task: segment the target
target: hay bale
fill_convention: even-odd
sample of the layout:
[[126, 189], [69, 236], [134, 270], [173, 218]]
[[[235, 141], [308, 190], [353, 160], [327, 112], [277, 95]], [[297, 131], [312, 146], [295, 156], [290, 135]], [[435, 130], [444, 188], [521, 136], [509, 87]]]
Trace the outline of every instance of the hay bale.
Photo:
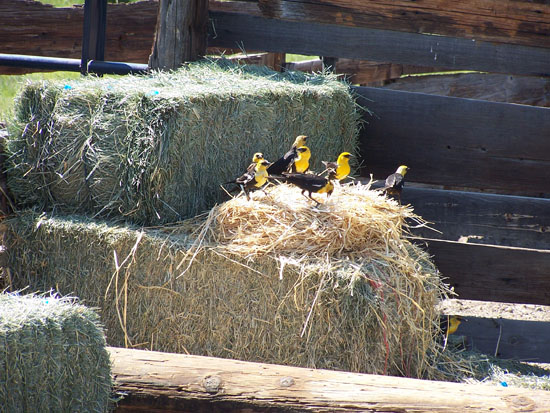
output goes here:
[[175, 72], [149, 75], [101, 78], [90, 76], [68, 82], [27, 82], [16, 99], [15, 117], [10, 123], [10, 134], [6, 146], [10, 155], [8, 175], [10, 188], [20, 206], [38, 205], [64, 213], [98, 214], [104, 217], [123, 217], [138, 224], [155, 224], [171, 222], [196, 215], [224, 199], [224, 193], [218, 185], [237, 177], [249, 163], [253, 152], [262, 151], [267, 159], [274, 160], [286, 152], [298, 134], [308, 134], [315, 160], [313, 167], [321, 168], [321, 160], [332, 160], [343, 150], [357, 152], [357, 110], [347, 85], [331, 75], [312, 75], [291, 72], [279, 73], [258, 66], [239, 66], [222, 60], [190, 64]]
[[143, 229], [94, 222], [84, 218], [43, 216], [30, 213], [5, 221], [10, 266], [18, 287], [30, 284], [32, 289], [44, 290], [56, 285], [62, 291], [73, 291], [87, 303], [101, 308], [110, 344], [300, 366], [432, 378], [439, 374], [430, 355], [437, 355], [438, 349], [434, 338], [439, 321], [434, 304], [448, 291], [426, 253], [402, 237], [407, 218], [416, 219], [410, 207], [401, 206], [362, 185], [339, 186], [329, 201], [317, 209], [295, 188], [283, 184], [267, 189], [268, 195], [254, 193], [250, 202], [237, 198], [215, 207], [208, 214], [171, 226]]
[[111, 389], [110, 358], [105, 348], [105, 338], [97, 316], [94, 312], [70, 299], [63, 299], [52, 296], [19, 295], [2, 293], [0, 297], [0, 376], [0, 410], [14, 412], [34, 411], [39, 412], [109, 412], [109, 401]]

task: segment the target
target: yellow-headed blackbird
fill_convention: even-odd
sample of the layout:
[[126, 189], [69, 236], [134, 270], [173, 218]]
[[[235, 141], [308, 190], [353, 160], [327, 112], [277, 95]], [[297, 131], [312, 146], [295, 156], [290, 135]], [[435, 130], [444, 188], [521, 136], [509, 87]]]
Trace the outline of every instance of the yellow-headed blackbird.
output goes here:
[[273, 177], [295, 185], [302, 189], [302, 195], [307, 197], [316, 202], [316, 206], [320, 205], [319, 201], [312, 197], [312, 193], [320, 193], [318, 194], [326, 193], [328, 199], [334, 190], [333, 180], [336, 179], [336, 172], [333, 170], [329, 170], [329, 174], [327, 178], [315, 174], [295, 173], [285, 173], [281, 176]]
[[459, 316], [440, 316], [440, 327], [443, 334], [446, 337], [451, 334], [455, 333], [459, 326], [463, 320], [463, 317]]
[[226, 184], [232, 183], [238, 185], [241, 189], [246, 195], [248, 200], [250, 199], [249, 192], [259, 189], [267, 182], [268, 176], [267, 168], [270, 163], [266, 160], [261, 159], [255, 164], [251, 164], [248, 170], [240, 177], [234, 180], [235, 181], [226, 182]]
[[309, 169], [309, 160], [311, 157], [311, 153], [310, 149], [306, 146], [301, 146], [297, 148], [297, 157], [292, 165], [291, 169], [292, 173], [306, 173]]
[[385, 183], [383, 190], [386, 194], [393, 195], [397, 195], [399, 199], [399, 203], [401, 203], [401, 195], [403, 187], [405, 182], [404, 177], [407, 172], [410, 168], [405, 165], [400, 165], [394, 174], [392, 174], [387, 177]]
[[332, 169], [336, 171], [336, 179], [341, 180], [345, 179], [349, 175], [351, 168], [350, 170], [349, 160], [352, 154], [348, 152], [342, 152], [339, 156], [336, 162], [331, 162], [323, 161], [323, 163], [328, 169]]
[[274, 162], [268, 167], [268, 171], [269, 175], [279, 175], [283, 173], [288, 171], [298, 156], [297, 147], [305, 146], [308, 138], [306, 135], [299, 135], [296, 139], [290, 150], [286, 153], [281, 158]]

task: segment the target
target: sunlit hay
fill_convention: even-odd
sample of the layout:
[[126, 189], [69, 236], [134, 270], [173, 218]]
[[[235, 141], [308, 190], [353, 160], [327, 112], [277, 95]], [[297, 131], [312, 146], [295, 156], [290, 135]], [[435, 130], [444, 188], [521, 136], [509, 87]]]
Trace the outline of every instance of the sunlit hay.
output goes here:
[[76, 217], [37, 216], [31, 213], [5, 221], [10, 266], [16, 288], [30, 284], [32, 289], [44, 290], [53, 287], [75, 293], [88, 304], [99, 307], [108, 332], [108, 343], [116, 345], [319, 368], [431, 378], [449, 377], [448, 371], [442, 372], [435, 363], [442, 348], [435, 339], [439, 317], [435, 309], [436, 302], [449, 293], [428, 255], [404, 237], [409, 221], [423, 222], [408, 207], [399, 205], [364, 185], [338, 186], [330, 200], [317, 208], [297, 191], [286, 184], [253, 193], [251, 202], [240, 196], [214, 208], [209, 213], [175, 225], [144, 229], [98, 222]]
[[99, 317], [90, 309], [76, 303], [74, 299], [45, 295], [38, 296], [0, 293], [0, 410], [4, 412], [22, 412], [26, 411], [47, 412], [110, 412], [111, 380], [110, 359], [105, 347], [105, 339], [102, 326], [99, 322]]
[[314, 209], [315, 203], [300, 194], [301, 190], [294, 186], [284, 184], [270, 187], [267, 191], [267, 196], [262, 192], [253, 193], [252, 202], [248, 202], [245, 197], [237, 197], [214, 208], [216, 218], [211, 233], [214, 240], [222, 244], [230, 244], [232, 250], [239, 250], [246, 255], [255, 254], [265, 254], [271, 251], [284, 254], [297, 255], [307, 255], [311, 257], [336, 257], [344, 255], [349, 257], [362, 256], [382, 253], [387, 256], [402, 253], [403, 244], [402, 229], [407, 218], [416, 218], [409, 206], [399, 206], [394, 202], [390, 202], [378, 192], [367, 190], [368, 186], [359, 184], [339, 186], [333, 195], [326, 202], [326, 195], [313, 195], [324, 204]]
[[15, 116], [9, 123], [10, 132], [6, 142], [8, 161], [8, 183], [20, 208], [35, 205], [62, 213], [76, 213], [127, 220], [134, 223], [152, 225], [176, 221], [196, 215], [225, 198], [218, 185], [239, 177], [255, 152], [262, 151], [267, 160], [275, 160], [288, 150], [297, 135], [305, 134], [310, 137], [310, 145], [315, 154], [312, 167], [320, 169], [322, 160], [331, 159], [342, 150], [357, 152], [359, 111], [347, 84], [330, 74], [280, 73], [259, 66], [239, 66], [223, 60], [195, 62], [173, 72], [162, 72], [139, 76], [101, 77], [89, 76], [68, 81], [31, 81], [22, 88], [16, 99]]

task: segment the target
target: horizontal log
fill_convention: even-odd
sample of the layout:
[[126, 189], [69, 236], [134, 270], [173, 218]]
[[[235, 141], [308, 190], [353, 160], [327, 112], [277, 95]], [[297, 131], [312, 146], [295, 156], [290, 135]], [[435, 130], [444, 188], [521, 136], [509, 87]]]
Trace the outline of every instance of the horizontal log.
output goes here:
[[[370, 19], [355, 21], [353, 16], [362, 15], [341, 9], [342, 5], [309, 4], [306, 8], [302, 2], [262, 2], [258, 4], [247, 2], [211, 2], [210, 4], [210, 16], [213, 20], [209, 42], [214, 47], [281, 52], [291, 52], [425, 66], [439, 66], [454, 69], [472, 69], [507, 73], [540, 74], [548, 73], [549, 50], [542, 47], [550, 40], [534, 21], [530, 23], [538, 36], [534, 47], [518, 47], [512, 44], [495, 43], [461, 38], [463, 32], [451, 33], [452, 37], [420, 34], [438, 32], [413, 29], [411, 33], [399, 31], [399, 19], [393, 17], [380, 26]], [[3, 53], [73, 58], [80, 58], [83, 14], [83, 7], [56, 8], [29, 0], [15, 0], [0, 3], [0, 41]], [[129, 4], [109, 4], [107, 16], [106, 60], [146, 63], [151, 52], [159, 2], [148, 0]], [[268, 8], [284, 4], [284, 9], [303, 8], [297, 21], [279, 20]], [[507, 2], [503, 10], [513, 10], [519, 3], [528, 8], [533, 4], [523, 1]], [[500, 41], [512, 43], [517, 37], [505, 33]], [[525, 12], [529, 14], [545, 14], [548, 7], [539, 5], [540, 10]], [[316, 11], [320, 7], [331, 12], [321, 19]], [[21, 70], [0, 67], [0, 73], [10, 73]], [[282, 15], [284, 19], [294, 16], [293, 12]], [[357, 27], [344, 26], [352, 21]], [[352, 7], [359, 7], [361, 2], [355, 2]], [[521, 29], [513, 33], [524, 33]]]
[[484, 100], [499, 102], [524, 104], [537, 106], [550, 107], [550, 77], [530, 77], [495, 74], [468, 73], [468, 74], [412, 76], [397, 79], [383, 87], [387, 89], [407, 91]]
[[547, 35], [550, 31], [550, 6], [547, 2], [523, 0], [504, 0], [497, 2], [490, 0], [466, 0], [459, 2], [448, 0], [431, 0], [415, 1], [401, 0], [388, 2], [384, 0], [326, 0], [322, 1], [300, 0], [260, 0], [256, 2], [227, 2], [211, 1], [209, 9], [219, 11], [242, 12], [272, 19], [282, 19], [304, 23], [310, 22], [330, 24], [335, 23], [352, 27], [364, 27], [465, 38], [470, 40], [519, 44], [538, 47], [550, 47], [550, 40]]
[[[427, 238], [432, 238], [455, 241], [539, 249], [550, 249], [550, 199], [524, 197], [437, 189], [419, 188], [412, 185], [406, 185], [402, 194], [402, 202], [414, 206], [414, 212], [430, 222], [430, 228], [422, 227], [411, 230], [414, 235]], [[439, 233], [435, 231], [429, 228], [436, 229]]]
[[285, 61], [285, 53], [255, 53], [253, 54], [240, 54], [228, 57], [228, 60], [236, 62], [240, 64], [257, 65], [265, 66], [270, 68], [276, 71], [280, 71], [286, 66]]
[[546, 363], [550, 362], [550, 351], [548, 347], [550, 340], [550, 322], [518, 320], [500, 318], [498, 319], [466, 316], [455, 335], [465, 336], [465, 344], [468, 349], [474, 349], [483, 353], [505, 359], [510, 359], [528, 362]]
[[[350, 83], [363, 85], [375, 82], [385, 81], [399, 78], [405, 75], [424, 73], [428, 73], [445, 70], [441, 68], [424, 67], [391, 63], [376, 62], [353, 59], [336, 59], [335, 65], [332, 69], [334, 73], [346, 75], [346, 77]], [[293, 62], [288, 62], [285, 66], [287, 70], [296, 70], [308, 72], [317, 72], [323, 70], [323, 62], [319, 59]]]
[[534, 304], [550, 305], [550, 250], [545, 250], [466, 243], [443, 240], [430, 239], [426, 240], [416, 239], [414, 241], [422, 245], [427, 245], [428, 252], [433, 256], [433, 260], [445, 281], [453, 287], [459, 298], [465, 299], [500, 302]]
[[546, 108], [389, 90], [378, 88], [357, 87], [353, 89], [358, 96], [358, 103], [372, 111], [364, 116], [365, 124], [361, 134], [361, 151], [364, 164], [361, 174], [368, 176], [371, 172], [379, 179], [393, 172], [400, 163], [412, 167], [407, 177], [412, 182], [463, 188], [475, 188], [483, 190], [497, 190], [516, 195], [533, 196], [550, 196], [547, 176], [550, 169], [550, 141], [547, 134], [550, 129], [550, 109]]
[[113, 367], [115, 391], [125, 394], [124, 398], [117, 404], [116, 412], [144, 411], [169, 413], [187, 411], [240, 412], [295, 411], [337, 412], [355, 412], [359, 411], [380, 412], [480, 412], [509, 411], [544, 412], [550, 404], [550, 392], [534, 390], [486, 385], [463, 384], [322, 370], [246, 362], [234, 360], [116, 348], [109, 348]]
[[531, 47], [482, 41], [473, 41], [469, 39], [377, 29], [311, 22], [291, 21], [230, 12], [209, 10], [211, 19], [209, 46], [224, 47], [242, 47], [246, 50], [250, 49], [300, 54], [338, 57], [424, 66], [438, 66], [456, 70], [472, 70], [530, 75], [540, 75], [549, 74], [550, 48]]
[[[81, 55], [83, 26], [83, 7], [56, 8], [36, 1], [25, 0], [0, 1], [0, 36], [1, 52], [7, 54], [17, 54], [80, 59]], [[147, 63], [153, 43], [158, 9], [158, 1], [147, 0], [129, 4], [121, 3], [108, 5], [105, 53], [105, 60], [141, 63]], [[6, 67], [0, 67], [0, 74], [14, 73], [22, 70]]]

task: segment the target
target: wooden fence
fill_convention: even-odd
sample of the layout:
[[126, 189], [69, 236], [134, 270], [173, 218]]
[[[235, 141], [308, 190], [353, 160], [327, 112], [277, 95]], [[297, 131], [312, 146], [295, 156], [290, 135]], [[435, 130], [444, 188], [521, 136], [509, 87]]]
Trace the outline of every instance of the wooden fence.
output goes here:
[[[454, 287], [460, 298], [550, 305], [550, 108], [371, 87], [353, 87], [359, 103], [370, 110], [363, 115], [365, 123], [361, 133], [362, 175], [382, 179], [402, 163], [411, 166], [402, 200], [413, 205], [417, 213], [429, 220], [440, 233], [423, 229], [418, 230], [415, 235], [422, 237], [442, 273]], [[209, 50], [241, 50], [328, 56], [355, 75], [374, 65], [385, 65], [387, 76], [376, 75], [378, 80], [406, 73], [445, 69], [482, 71], [532, 77], [540, 87], [550, 89], [550, 3], [525, 0], [495, 2], [491, 0], [397, 2], [338, 0], [312, 1], [261, 0], [257, 1], [210, 1]], [[80, 57], [82, 8], [56, 9], [30, 1], [0, 2], [0, 44], [4, 53], [40, 54], [61, 57]], [[158, 4], [152, 0], [133, 4], [112, 4], [108, 10], [106, 59], [145, 63], [151, 51]], [[541, 348], [526, 343], [521, 354]], [[272, 57], [273, 65], [282, 64], [281, 55]]]

